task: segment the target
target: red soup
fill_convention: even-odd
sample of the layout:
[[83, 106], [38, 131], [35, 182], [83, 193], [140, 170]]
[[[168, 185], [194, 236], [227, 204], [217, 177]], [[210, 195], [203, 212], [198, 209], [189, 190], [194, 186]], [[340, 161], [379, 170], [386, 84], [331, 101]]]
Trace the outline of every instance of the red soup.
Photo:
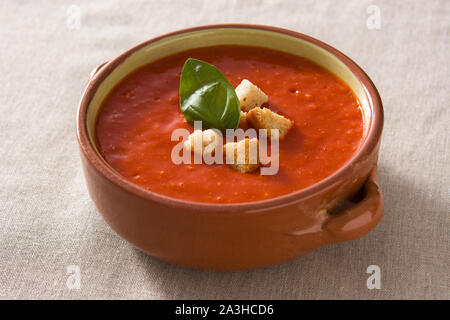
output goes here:
[[[127, 179], [147, 190], [171, 197], [193, 201], [216, 203], [233, 203], [263, 200], [287, 194], [308, 187], [327, 177], [344, 165], [357, 150], [362, 140], [363, 120], [361, 108], [358, 100], [347, 84], [325, 69], [310, 61], [296, 56], [268, 49], [242, 46], [217, 46], [191, 50], [167, 57], [151, 63], [135, 71], [116, 86], [104, 101], [97, 119], [96, 134], [99, 150], [108, 163]], [[190, 57], [208, 62], [219, 68], [234, 87], [244, 79], [248, 79], [264, 91], [269, 97], [267, 105], [270, 109], [294, 121], [294, 126], [279, 145], [279, 172], [274, 175], [260, 175], [259, 170], [251, 173], [239, 173], [226, 164], [174, 164], [171, 160], [171, 151], [178, 141], [171, 141], [171, 133], [178, 128], [185, 128], [193, 132], [192, 126], [186, 122], [180, 110], [178, 96], [180, 73], [186, 59]]]

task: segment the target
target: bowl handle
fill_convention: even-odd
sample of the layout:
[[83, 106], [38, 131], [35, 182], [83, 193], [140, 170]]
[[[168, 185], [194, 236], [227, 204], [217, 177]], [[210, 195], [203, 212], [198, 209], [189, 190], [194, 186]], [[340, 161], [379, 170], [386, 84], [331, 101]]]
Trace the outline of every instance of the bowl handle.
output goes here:
[[384, 205], [382, 194], [378, 184], [377, 171], [377, 166], [370, 173], [363, 190], [364, 194], [363, 199], [352, 207], [341, 212], [330, 216], [323, 226], [323, 230], [331, 236], [334, 240], [333, 242], [347, 241], [361, 237], [377, 225], [383, 215]]
[[91, 72], [89, 76], [89, 80], [91, 80], [103, 67], [104, 66], [109, 62], [107, 61], [103, 63], [94, 68]]

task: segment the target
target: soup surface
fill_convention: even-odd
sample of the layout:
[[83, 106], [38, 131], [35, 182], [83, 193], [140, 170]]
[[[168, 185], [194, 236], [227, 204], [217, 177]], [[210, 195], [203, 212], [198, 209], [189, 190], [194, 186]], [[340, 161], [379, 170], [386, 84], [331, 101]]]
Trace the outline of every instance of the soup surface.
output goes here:
[[[132, 73], [117, 85], [104, 101], [97, 119], [96, 134], [98, 148], [108, 163], [124, 177], [145, 189], [171, 197], [199, 202], [222, 203], [233, 203], [263, 200], [287, 194], [309, 186], [325, 178], [343, 166], [353, 155], [361, 143], [363, 130], [363, 118], [359, 101], [348, 85], [330, 72], [308, 60], [289, 54], [262, 48], [239, 46], [217, 46], [191, 50], [167, 57], [147, 65]], [[279, 172], [275, 175], [261, 175], [259, 170], [252, 173], [239, 173], [226, 164], [184, 164], [176, 165], [171, 160], [172, 149], [180, 141], [171, 141], [171, 133], [178, 128], [185, 128], [193, 132], [193, 127], [186, 122], [180, 110], [178, 93], [180, 73], [185, 61], [189, 57], [205, 61], [218, 67], [235, 88], [244, 79], [248, 79], [264, 91], [270, 98], [264, 106], [294, 121], [294, 126], [279, 146]]]

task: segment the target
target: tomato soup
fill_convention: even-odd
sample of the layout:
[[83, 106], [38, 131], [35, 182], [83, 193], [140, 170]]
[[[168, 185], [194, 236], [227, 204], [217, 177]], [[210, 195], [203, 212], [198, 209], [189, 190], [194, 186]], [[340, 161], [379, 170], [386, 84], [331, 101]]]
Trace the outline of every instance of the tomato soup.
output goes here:
[[[104, 101], [97, 118], [96, 129], [97, 146], [105, 160], [126, 179], [143, 188], [170, 197], [198, 202], [221, 203], [234, 203], [264, 200], [287, 194], [310, 186], [329, 176], [345, 164], [357, 150], [362, 140], [363, 128], [362, 110], [357, 98], [348, 85], [332, 73], [310, 61], [296, 56], [264, 48], [240, 46], [217, 46], [190, 50], [158, 60], [138, 69], [123, 80], [113, 89]], [[188, 124], [180, 111], [178, 94], [180, 74], [184, 63], [189, 57], [205, 61], [216, 66], [235, 87], [244, 79], [248, 79], [268, 94], [269, 102], [263, 105], [295, 122], [287, 137], [279, 142], [279, 172], [274, 175], [260, 175], [258, 170], [251, 173], [239, 173], [226, 164], [174, 164], [171, 159], [171, 151], [179, 141], [171, 141], [171, 133], [179, 127], [194, 131], [192, 125]]]

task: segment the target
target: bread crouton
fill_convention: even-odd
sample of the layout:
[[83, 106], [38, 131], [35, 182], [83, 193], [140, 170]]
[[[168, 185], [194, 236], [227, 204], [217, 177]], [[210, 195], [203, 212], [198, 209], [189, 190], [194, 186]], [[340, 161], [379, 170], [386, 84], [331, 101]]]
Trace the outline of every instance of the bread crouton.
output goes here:
[[238, 142], [227, 143], [223, 146], [226, 159], [226, 164], [229, 164], [235, 170], [239, 172], [246, 173], [254, 171], [259, 168], [259, 143], [257, 138], [250, 139], [246, 138]]
[[245, 126], [247, 123], [246, 117], [247, 113], [241, 110], [240, 113], [240, 119], [239, 126]]
[[271, 137], [271, 129], [279, 129], [279, 138], [282, 139], [284, 138], [293, 125], [293, 121], [290, 120], [266, 108], [254, 108], [248, 112], [246, 118], [249, 123], [256, 129], [268, 129], [267, 136]]
[[186, 150], [200, 154], [203, 154], [206, 150], [206, 148], [210, 152], [214, 151], [222, 142], [222, 138], [214, 129], [208, 129], [204, 131], [200, 130], [196, 130], [191, 134], [189, 135], [188, 140], [184, 141], [184, 146]]
[[241, 108], [244, 111], [248, 111], [256, 107], [260, 107], [264, 103], [268, 101], [268, 97], [262, 90], [252, 83], [245, 78], [235, 89], [237, 95], [239, 99]]

